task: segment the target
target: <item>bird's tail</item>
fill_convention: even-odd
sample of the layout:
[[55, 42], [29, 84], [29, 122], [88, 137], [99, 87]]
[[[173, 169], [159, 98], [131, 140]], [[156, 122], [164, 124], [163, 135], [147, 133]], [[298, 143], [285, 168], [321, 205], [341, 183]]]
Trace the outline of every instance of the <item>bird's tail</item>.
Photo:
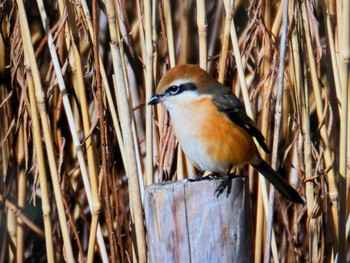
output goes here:
[[270, 165], [263, 160], [264, 159], [259, 158], [260, 160], [256, 163], [258, 164], [252, 164], [252, 166], [268, 180], [286, 199], [292, 202], [304, 204], [304, 200], [296, 190], [278, 173], [272, 169]]

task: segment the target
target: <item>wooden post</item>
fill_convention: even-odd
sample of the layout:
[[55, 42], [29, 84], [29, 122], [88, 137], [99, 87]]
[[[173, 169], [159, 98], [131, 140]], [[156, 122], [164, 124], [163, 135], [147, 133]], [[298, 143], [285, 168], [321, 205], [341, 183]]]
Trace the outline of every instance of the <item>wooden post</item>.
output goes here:
[[148, 241], [149, 259], [151, 263], [162, 262], [253, 262], [252, 223], [250, 209], [248, 178], [241, 177], [233, 179], [231, 192], [228, 197], [226, 189], [217, 199], [215, 191], [225, 177], [209, 181], [205, 180], [191, 182], [187, 180], [173, 181], [162, 184], [153, 184], [146, 188], [144, 203]]

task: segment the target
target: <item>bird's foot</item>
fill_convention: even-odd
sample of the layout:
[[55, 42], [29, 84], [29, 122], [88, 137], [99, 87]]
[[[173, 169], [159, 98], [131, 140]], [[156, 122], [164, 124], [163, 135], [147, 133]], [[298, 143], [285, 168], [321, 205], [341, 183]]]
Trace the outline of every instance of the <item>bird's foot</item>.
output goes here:
[[233, 173], [231, 173], [224, 177], [223, 180], [217, 188], [214, 193], [214, 195], [216, 195], [217, 199], [225, 190], [227, 187], [227, 192], [226, 197], [228, 197], [231, 192], [232, 188], [232, 183], [233, 179], [238, 178], [243, 176], [241, 175], [237, 175]]
[[189, 178], [188, 181], [191, 182], [196, 182], [200, 181], [205, 180], [209, 181], [218, 179], [219, 177], [219, 175], [214, 173], [208, 173], [204, 172], [204, 173], [195, 178]]

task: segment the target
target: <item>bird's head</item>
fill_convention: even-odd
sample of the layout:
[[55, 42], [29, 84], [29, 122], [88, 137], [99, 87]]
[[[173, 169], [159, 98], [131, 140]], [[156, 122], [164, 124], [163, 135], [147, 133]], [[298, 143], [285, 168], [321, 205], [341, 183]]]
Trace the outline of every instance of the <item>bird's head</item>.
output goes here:
[[168, 108], [177, 104], [181, 104], [199, 99], [205, 96], [211, 96], [223, 89], [227, 89], [219, 83], [202, 69], [194, 65], [184, 64], [175, 67], [169, 70], [162, 78], [157, 86], [156, 93], [150, 99], [148, 103], [150, 105], [154, 105], [161, 102]]

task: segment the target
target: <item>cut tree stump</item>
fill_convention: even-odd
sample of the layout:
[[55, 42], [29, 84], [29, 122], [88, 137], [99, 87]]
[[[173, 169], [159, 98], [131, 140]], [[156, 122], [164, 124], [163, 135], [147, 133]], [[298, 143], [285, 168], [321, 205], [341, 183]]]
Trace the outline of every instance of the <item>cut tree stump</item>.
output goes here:
[[194, 181], [182, 180], [150, 185], [146, 189], [144, 203], [146, 224], [148, 240], [149, 261], [153, 263], [160, 262], [177, 262], [181, 263], [186, 262], [253, 262], [252, 222], [251, 217], [248, 182], [248, 178], [243, 177], [233, 178], [231, 192], [227, 197], [227, 188], [217, 199], [215, 191], [225, 177], [221, 177], [217, 179]]

